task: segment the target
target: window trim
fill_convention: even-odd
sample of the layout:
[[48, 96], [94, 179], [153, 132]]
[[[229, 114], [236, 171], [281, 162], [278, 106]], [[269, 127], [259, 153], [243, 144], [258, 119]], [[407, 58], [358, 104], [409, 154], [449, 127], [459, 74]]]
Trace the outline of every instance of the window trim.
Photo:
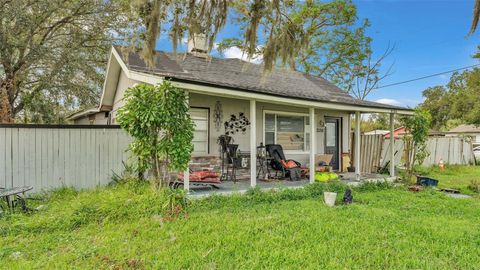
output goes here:
[[[264, 110], [263, 111], [263, 121], [262, 134], [263, 142], [266, 143], [265, 131], [266, 127], [265, 121], [266, 117], [266, 114], [274, 114], [275, 116], [275, 125], [274, 140], [276, 144], [277, 142], [277, 115], [292, 116], [298, 116], [309, 117], [309, 113], [290, 112], [286, 111]], [[309, 128], [309, 122], [305, 117], [304, 124], [304, 136], [305, 140], [304, 145], [304, 150], [284, 150], [285, 153], [292, 154], [309, 154], [311, 149], [309, 150], [305, 150], [307, 144], [306, 139], [306, 135], [308, 130], [307, 125]], [[310, 134], [310, 138], [311, 140], [311, 136]]]
[[[188, 107], [191, 109], [200, 109], [207, 110], [207, 148], [206, 155], [209, 155], [210, 153], [210, 107], [192, 106]], [[195, 152], [192, 152], [192, 154], [193, 156]], [[197, 154], [196, 154], [197, 156], [199, 155]]]

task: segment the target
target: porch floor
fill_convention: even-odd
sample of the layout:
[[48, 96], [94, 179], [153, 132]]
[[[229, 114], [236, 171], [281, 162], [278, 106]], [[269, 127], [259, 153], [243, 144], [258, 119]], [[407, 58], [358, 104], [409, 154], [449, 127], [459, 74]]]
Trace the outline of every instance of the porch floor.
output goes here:
[[[215, 186], [219, 188], [205, 185], [199, 186], [194, 185], [191, 183], [189, 196], [194, 197], [205, 197], [213, 194], [224, 195], [235, 193], [245, 193], [250, 187], [250, 179], [241, 179], [235, 183], [232, 181], [225, 181]], [[361, 181], [356, 180], [355, 173], [339, 173], [341, 179], [340, 181], [352, 186], [356, 186], [364, 182], [370, 181], [374, 182], [379, 181], [394, 181], [395, 177], [391, 177], [387, 175], [375, 174], [362, 174], [360, 180]], [[303, 179], [299, 181], [277, 180], [272, 180], [266, 181], [257, 179], [257, 185], [263, 190], [285, 188], [300, 188], [308, 184], [309, 184], [309, 179]]]

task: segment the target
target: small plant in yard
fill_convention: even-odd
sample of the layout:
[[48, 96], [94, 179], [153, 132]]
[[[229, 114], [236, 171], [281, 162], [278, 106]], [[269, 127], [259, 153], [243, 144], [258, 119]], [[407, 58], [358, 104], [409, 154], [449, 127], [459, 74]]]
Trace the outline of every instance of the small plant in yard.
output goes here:
[[124, 169], [122, 173], [120, 174], [113, 172], [111, 179], [112, 181], [107, 185], [113, 185], [120, 184], [126, 182], [127, 182], [133, 179], [137, 179], [137, 177], [135, 175], [135, 171], [132, 166], [129, 165], [122, 161], [122, 162]]
[[165, 81], [157, 86], [143, 84], [127, 89], [124, 99], [126, 103], [118, 112], [118, 121], [121, 127], [134, 138], [133, 142], [129, 145], [129, 149], [133, 154], [133, 169], [140, 174], [150, 170], [156, 187], [165, 187], [169, 185], [170, 171], [183, 171], [187, 169], [193, 148], [192, 141], [194, 128], [189, 113], [189, 106], [187, 100], [187, 96], [184, 91], [174, 87], [169, 81]]
[[165, 221], [171, 221], [176, 217], [182, 214], [186, 214], [187, 198], [184, 189], [162, 189], [163, 195], [166, 199], [163, 205], [163, 208], [165, 212]]
[[427, 111], [417, 109], [413, 116], [409, 116], [404, 118], [403, 120], [405, 127], [408, 132], [403, 138], [406, 150], [406, 168], [405, 181], [409, 183], [411, 180], [415, 172], [415, 165], [421, 165], [429, 154], [427, 148], [427, 144], [428, 134], [431, 124], [432, 119], [430, 113]]
[[475, 179], [476, 180], [471, 180], [469, 186], [468, 184], [468, 188], [472, 191], [476, 193], [480, 193], [480, 181]]

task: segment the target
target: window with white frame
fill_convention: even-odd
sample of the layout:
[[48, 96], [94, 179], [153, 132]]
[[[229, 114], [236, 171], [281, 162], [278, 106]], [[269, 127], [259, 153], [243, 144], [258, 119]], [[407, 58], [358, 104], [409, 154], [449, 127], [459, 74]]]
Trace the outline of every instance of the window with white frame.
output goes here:
[[209, 108], [190, 108], [190, 115], [194, 125], [194, 136], [192, 142], [194, 147], [193, 154], [200, 155], [208, 155], [208, 145], [209, 125], [208, 123], [209, 119]]
[[264, 140], [265, 144], [280, 144], [285, 151], [300, 152], [304, 152], [309, 151], [310, 142], [309, 144], [310, 137], [309, 130], [309, 119], [308, 115], [296, 113], [265, 111], [264, 114]]

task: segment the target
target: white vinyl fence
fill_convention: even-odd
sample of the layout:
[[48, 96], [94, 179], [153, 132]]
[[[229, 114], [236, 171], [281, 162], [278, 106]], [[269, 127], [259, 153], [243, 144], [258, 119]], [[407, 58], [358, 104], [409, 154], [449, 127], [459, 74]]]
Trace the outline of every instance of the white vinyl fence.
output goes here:
[[[423, 163], [423, 166], [427, 166], [438, 165], [441, 159], [445, 164], [456, 165], [466, 165], [475, 163], [471, 142], [469, 142], [459, 137], [430, 137], [427, 142], [427, 150], [429, 154]], [[403, 140], [395, 140], [395, 164], [400, 165], [402, 162], [402, 158], [405, 159], [404, 144]], [[390, 140], [384, 140], [382, 149], [381, 160], [381, 165], [386, 164], [390, 159], [389, 153], [390, 153]]]
[[425, 166], [438, 164], [441, 159], [447, 164], [458, 164], [463, 165], [470, 164], [474, 164], [475, 160], [474, 156], [472, 143], [463, 139], [459, 137], [435, 137], [429, 139], [427, 143], [427, 149], [429, 150], [430, 154], [424, 162]]
[[27, 125], [0, 125], [0, 186], [5, 188], [28, 185], [34, 187], [34, 191], [50, 189], [65, 186], [79, 188], [89, 188], [109, 183], [114, 172], [118, 174], [122, 172], [124, 168], [122, 161], [127, 161], [126, 149], [131, 139], [123, 130], [114, 126], [79, 126], [61, 125], [57, 126]]
[[[427, 166], [438, 165], [441, 159], [445, 164], [456, 165], [466, 165], [475, 163], [475, 156], [474, 158], [472, 143], [459, 137], [429, 137], [427, 143], [427, 150], [429, 154], [423, 163], [423, 166]], [[368, 173], [374, 173], [387, 164], [390, 160], [390, 139], [384, 139], [382, 135], [361, 135], [361, 172]], [[405, 163], [406, 157], [404, 146], [404, 141], [396, 138], [394, 146], [395, 159], [394, 161], [397, 166]]]

